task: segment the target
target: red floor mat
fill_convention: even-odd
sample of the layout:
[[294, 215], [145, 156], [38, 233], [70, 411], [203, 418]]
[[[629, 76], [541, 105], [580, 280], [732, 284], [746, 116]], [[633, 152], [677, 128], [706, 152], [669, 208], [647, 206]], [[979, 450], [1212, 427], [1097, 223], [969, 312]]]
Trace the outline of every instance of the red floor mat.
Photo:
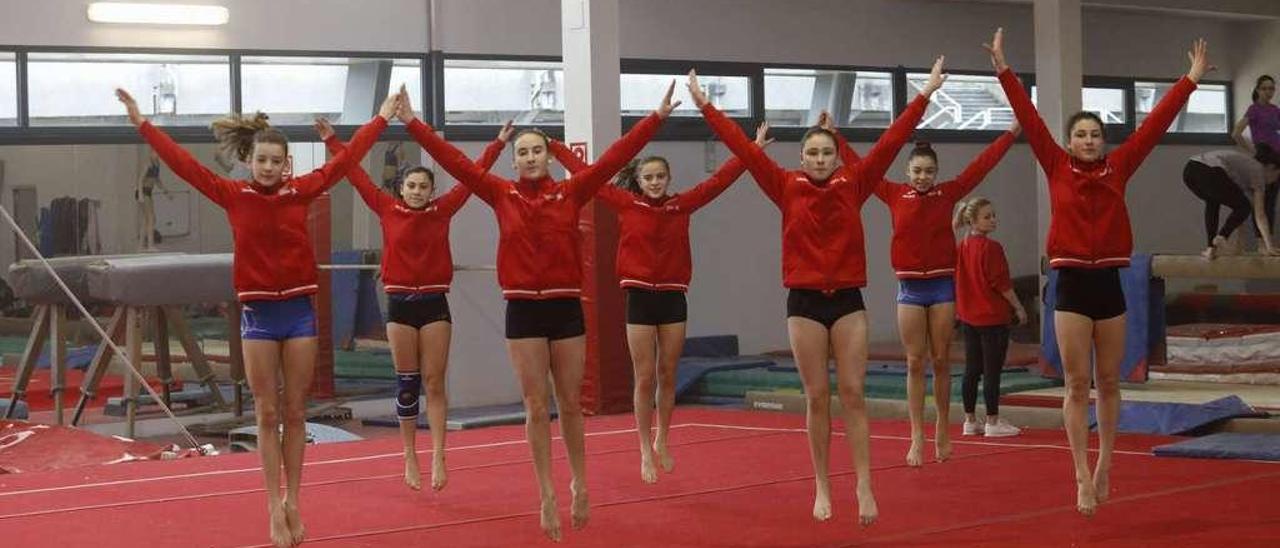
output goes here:
[[[640, 482], [636, 439], [629, 416], [596, 417], [588, 420], [588, 472], [593, 519], [585, 531], [568, 530], [568, 470], [557, 441], [554, 466], [566, 546], [795, 546], [1011, 544], [1052, 545], [1107, 543], [1260, 545], [1280, 523], [1280, 508], [1268, 501], [1280, 486], [1280, 467], [1261, 463], [1150, 457], [1149, 448], [1170, 438], [1158, 436], [1121, 436], [1113, 474], [1114, 498], [1091, 520], [1074, 512], [1074, 487], [1065, 437], [1061, 431], [1031, 431], [1025, 436], [997, 441], [956, 436], [953, 460], [916, 469], [903, 466], [907, 427], [901, 422], [874, 422], [872, 447], [873, 479], [882, 519], [870, 528], [858, 528], [848, 445], [839, 433], [832, 439], [833, 520], [821, 524], [810, 519], [814, 483], [801, 416], [747, 412], [679, 409], [671, 437], [677, 468], [653, 486]], [[308, 546], [519, 546], [544, 544], [537, 527], [536, 494], [520, 426], [450, 433], [450, 484], [443, 493], [412, 492], [403, 487], [397, 441], [388, 439], [313, 447], [308, 454], [302, 511], [308, 527]], [[172, 462], [140, 463], [69, 471], [0, 476], [0, 529], [19, 546], [94, 544], [98, 546], [170, 545], [257, 546], [267, 541], [261, 478], [253, 455], [233, 455]]]
[[[51, 384], [50, 369], [35, 369], [30, 378], [25, 396], [29, 409], [33, 411], [50, 410], [54, 408], [52, 395], [50, 391]], [[105, 406], [108, 398], [119, 397], [123, 392], [123, 377], [118, 375], [104, 375], [99, 385], [97, 398], [88, 405], [95, 407]], [[66, 374], [65, 387], [62, 396], [64, 407], [69, 410], [74, 408], [81, 395], [80, 387], [84, 377], [84, 371], [69, 368]], [[12, 367], [0, 367], [0, 399], [8, 399], [12, 396], [13, 385], [16, 380], [17, 370]], [[149, 384], [158, 391], [161, 385], [158, 379], [149, 379]], [[180, 389], [180, 383], [175, 383], [174, 391]]]

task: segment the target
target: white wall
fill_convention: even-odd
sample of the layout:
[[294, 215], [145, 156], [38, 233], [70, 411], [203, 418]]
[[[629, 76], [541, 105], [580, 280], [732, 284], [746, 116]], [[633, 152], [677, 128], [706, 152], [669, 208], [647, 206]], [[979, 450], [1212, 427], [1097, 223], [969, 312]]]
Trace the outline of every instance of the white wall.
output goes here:
[[427, 50], [425, 26], [427, 7], [426, 0], [379, 0], [368, 2], [341, 0], [186, 0], [182, 3], [220, 4], [229, 8], [230, 20], [225, 26], [193, 28], [140, 27], [125, 25], [92, 24], [87, 20], [86, 9], [88, 2], [81, 0], [0, 0], [0, 43], [22, 45], [195, 48], [212, 48], [415, 52]]

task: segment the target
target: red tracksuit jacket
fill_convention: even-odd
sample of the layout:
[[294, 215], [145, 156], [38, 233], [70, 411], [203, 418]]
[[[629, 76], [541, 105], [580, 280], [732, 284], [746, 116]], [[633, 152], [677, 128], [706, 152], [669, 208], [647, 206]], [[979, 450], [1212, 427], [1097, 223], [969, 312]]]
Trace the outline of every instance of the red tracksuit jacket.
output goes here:
[[[898, 279], [925, 279], [951, 276], [955, 273], [956, 259], [955, 238], [952, 226], [952, 215], [956, 204], [973, 190], [999, 162], [1013, 144], [1015, 137], [1012, 132], [1005, 132], [968, 165], [954, 180], [936, 184], [923, 194], [918, 192], [908, 184], [884, 180], [875, 188], [875, 195], [888, 206], [892, 218], [891, 263]], [[853, 164], [861, 160], [841, 135], [840, 148], [843, 162]]]
[[1090, 163], [1075, 160], [1055, 142], [1053, 136], [1040, 117], [1022, 85], [1010, 68], [997, 75], [1032, 149], [1048, 180], [1052, 214], [1047, 244], [1051, 267], [1107, 268], [1128, 266], [1132, 250], [1132, 233], [1124, 197], [1128, 181], [1171, 124], [1197, 85], [1185, 76], [1172, 86], [1135, 132], [1123, 143], [1098, 161]]
[[[347, 173], [347, 178], [371, 210], [378, 216], [382, 228], [383, 244], [381, 274], [385, 292], [389, 294], [438, 293], [448, 292], [453, 276], [453, 264], [449, 239], [451, 217], [463, 206], [472, 194], [465, 185], [457, 185], [449, 191], [428, 202], [425, 207], [417, 209], [410, 207], [402, 200], [382, 191], [358, 165]], [[486, 147], [476, 164], [487, 171], [496, 162], [505, 144], [502, 140], [495, 140]], [[329, 151], [336, 155], [345, 150], [345, 145], [333, 135], [324, 141]]]
[[825, 182], [813, 182], [800, 170], [788, 171], [779, 166], [732, 121], [710, 104], [702, 108], [704, 117], [730, 150], [744, 163], [766, 196], [782, 211], [783, 285], [788, 288], [829, 291], [866, 286], [864, 237], [860, 214], [861, 206], [871, 194], [923, 115], [928, 101], [919, 95], [882, 135], [865, 159], [853, 165], [843, 165]]
[[497, 257], [498, 280], [506, 299], [544, 299], [580, 296], [582, 272], [578, 224], [579, 211], [613, 175], [644, 147], [661, 126], [662, 120], [656, 113], [644, 119], [605, 152], [594, 165], [562, 182], [556, 182], [548, 176], [537, 180], [510, 181], [488, 173], [470, 161], [463, 153], [440, 137], [431, 127], [420, 120], [413, 120], [408, 127], [410, 133], [442, 167], [494, 209], [500, 232]]
[[1008, 264], [1001, 244], [982, 235], [968, 235], [958, 245], [958, 257], [955, 279], [957, 303], [957, 316], [967, 324], [978, 327], [1008, 325], [1011, 320], [1011, 307], [1001, 294], [1012, 288]]
[[[709, 178], [686, 192], [654, 199], [611, 185], [603, 186], [597, 196], [619, 215], [620, 231], [616, 263], [620, 286], [659, 291], [687, 291], [692, 275], [691, 247], [689, 237], [689, 222], [691, 214], [712, 201], [740, 177], [746, 168], [735, 157], [727, 161]], [[557, 159], [571, 173], [578, 173], [590, 167], [559, 141], [552, 141], [551, 148]]]
[[225, 210], [233, 233], [233, 280], [239, 301], [282, 300], [318, 292], [316, 259], [307, 230], [307, 211], [312, 200], [337, 183], [367, 152], [388, 124], [382, 117], [376, 117], [356, 132], [346, 153], [336, 155], [321, 167], [303, 176], [286, 179], [274, 187], [265, 188], [252, 181], [242, 181], [226, 179], [210, 171], [160, 129], [148, 122], [141, 125], [138, 131], [174, 173]]

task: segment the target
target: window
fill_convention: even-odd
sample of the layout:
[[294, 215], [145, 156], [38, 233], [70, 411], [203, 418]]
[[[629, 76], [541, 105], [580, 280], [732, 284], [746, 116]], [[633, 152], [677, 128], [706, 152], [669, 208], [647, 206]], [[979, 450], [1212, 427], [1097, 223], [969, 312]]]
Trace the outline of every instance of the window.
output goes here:
[[[646, 116], [656, 108], [673, 80], [676, 84], [672, 101], [682, 101], [672, 115], [679, 117], [701, 117], [700, 113], [687, 92], [687, 75], [633, 74], [620, 74], [621, 115], [626, 116]], [[746, 76], [731, 76], [698, 74], [698, 79], [711, 102], [731, 117], [751, 117], [750, 98], [750, 78]]]
[[[1124, 102], [1124, 90], [1117, 88], [1086, 87], [1082, 88], [1082, 110], [1093, 112], [1099, 116], [1106, 125], [1121, 125], [1125, 123], [1126, 117]], [[1037, 104], [1037, 88], [1034, 84], [1031, 89], [1032, 104]]]
[[113, 95], [113, 88], [121, 87], [130, 92], [137, 101], [143, 114], [159, 125], [205, 125], [230, 111], [230, 73], [228, 57], [154, 54], [34, 53], [28, 55], [28, 88], [30, 123], [34, 126], [99, 126], [128, 124], [124, 108]]
[[[1012, 123], [1013, 115], [998, 81], [994, 76], [965, 75], [951, 74], [940, 89], [934, 95], [918, 128], [957, 130], [1004, 130]], [[908, 100], [912, 100], [928, 81], [929, 73], [907, 73]]]
[[[1230, 126], [1227, 108], [1227, 90], [1225, 85], [1200, 83], [1191, 96], [1187, 104], [1169, 128], [1169, 133], [1226, 133]], [[1174, 84], [1164, 82], [1134, 82], [1135, 100], [1135, 120], [1140, 124]]]
[[390, 77], [389, 93], [395, 93], [403, 84], [409, 94], [413, 110], [419, 113], [423, 112], [422, 64], [420, 60], [414, 59], [396, 59], [392, 67]]
[[11, 52], [0, 52], [0, 126], [17, 126], [17, 92], [16, 69], [16, 55]]
[[564, 81], [561, 63], [552, 61], [517, 61], [446, 59], [444, 69], [445, 123], [450, 124], [500, 125], [512, 119], [518, 125], [563, 125]]
[[767, 68], [764, 71], [765, 118], [770, 124], [779, 127], [806, 127], [815, 124], [821, 111], [826, 109], [835, 117], [838, 127], [883, 128], [889, 125], [893, 117], [893, 89], [891, 73], [886, 72]]
[[416, 109], [421, 110], [421, 61], [414, 59], [280, 57], [279, 57], [243, 57], [241, 70], [242, 88], [242, 110], [246, 113], [261, 111], [268, 114], [275, 125], [310, 125], [316, 117], [325, 117], [338, 124], [359, 125], [370, 119], [377, 110], [374, 93], [382, 82], [388, 82], [388, 91], [394, 91], [403, 83], [408, 87]]

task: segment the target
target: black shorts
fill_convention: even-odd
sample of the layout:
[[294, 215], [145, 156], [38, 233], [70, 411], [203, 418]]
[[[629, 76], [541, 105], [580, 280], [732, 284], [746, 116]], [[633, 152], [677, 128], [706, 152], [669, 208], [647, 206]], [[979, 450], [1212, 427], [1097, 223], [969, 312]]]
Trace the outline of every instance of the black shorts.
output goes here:
[[1112, 318], [1125, 313], [1127, 309], [1117, 267], [1097, 269], [1073, 268], [1059, 268], [1055, 294], [1056, 300], [1055, 310], [1080, 314], [1096, 321]]
[[507, 300], [505, 334], [507, 339], [540, 338], [556, 340], [585, 335], [585, 324], [580, 298], [558, 298], [542, 300]]
[[393, 294], [388, 294], [388, 322], [400, 324], [417, 329], [429, 324], [440, 321], [451, 322], [451, 315], [447, 299], [444, 293], [415, 294]]
[[819, 322], [829, 329], [841, 318], [849, 314], [865, 310], [864, 302], [859, 288], [845, 288], [830, 293], [818, 290], [800, 289], [791, 289], [788, 294], [787, 305], [787, 316], [806, 318]]
[[687, 321], [687, 301], [683, 291], [657, 291], [635, 288], [627, 288], [627, 323], [638, 325], [659, 325], [681, 323]]

